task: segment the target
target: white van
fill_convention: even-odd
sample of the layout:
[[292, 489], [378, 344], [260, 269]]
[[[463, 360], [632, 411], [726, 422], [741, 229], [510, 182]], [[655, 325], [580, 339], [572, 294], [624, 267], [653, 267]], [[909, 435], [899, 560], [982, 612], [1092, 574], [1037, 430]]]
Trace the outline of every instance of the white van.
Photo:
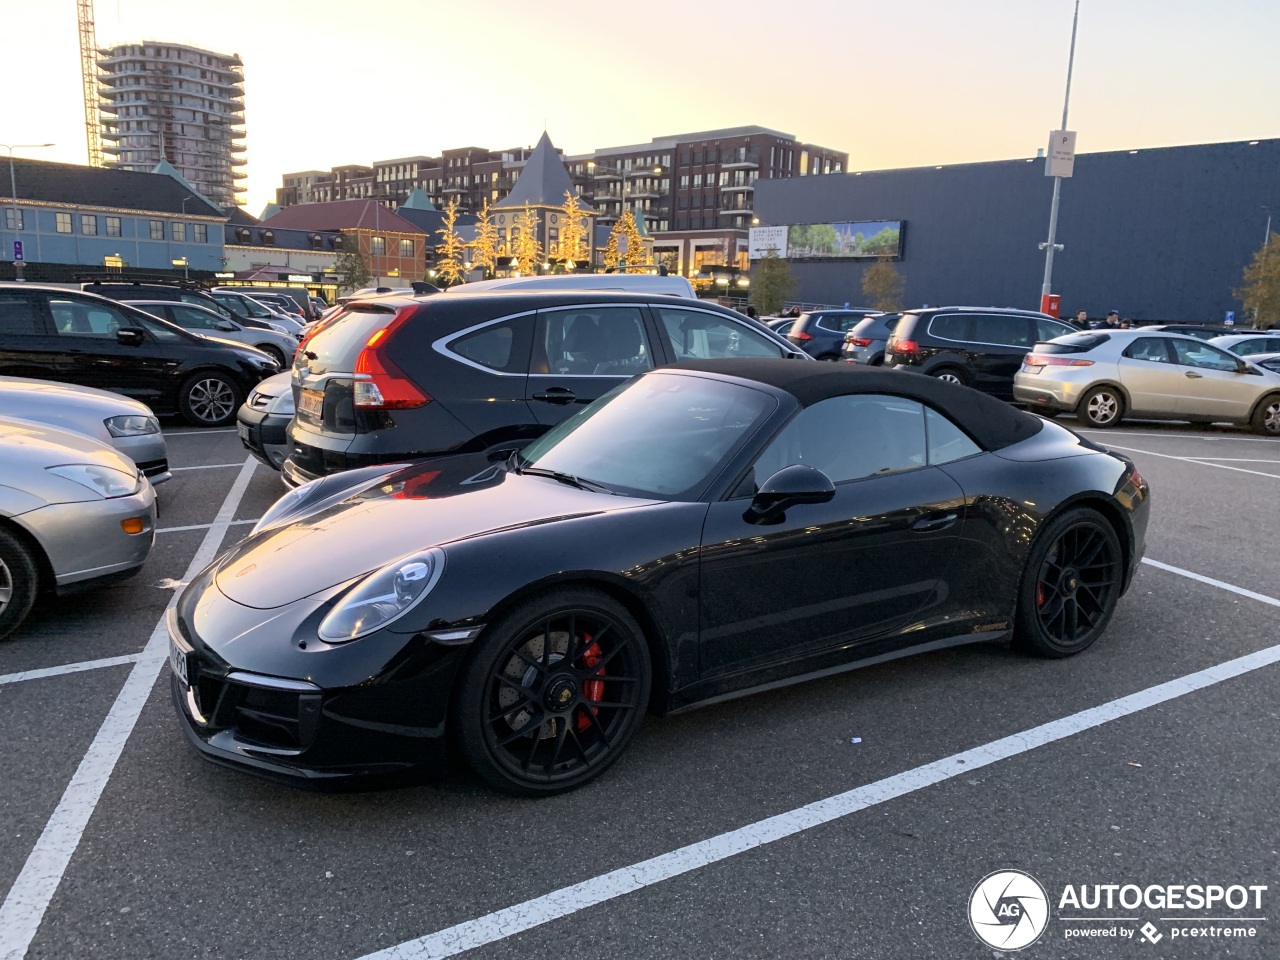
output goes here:
[[672, 275], [613, 273], [609, 274], [564, 274], [492, 279], [461, 284], [448, 288], [447, 293], [452, 296], [470, 294], [509, 292], [531, 292], [569, 290], [609, 291], [696, 298], [694, 289], [688, 278]]

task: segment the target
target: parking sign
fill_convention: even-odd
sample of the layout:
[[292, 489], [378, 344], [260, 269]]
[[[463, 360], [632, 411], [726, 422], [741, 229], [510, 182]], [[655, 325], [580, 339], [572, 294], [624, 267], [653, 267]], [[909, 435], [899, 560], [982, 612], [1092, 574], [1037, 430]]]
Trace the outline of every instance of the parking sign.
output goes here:
[[16, 262], [24, 261], [23, 241], [19, 240], [15, 240], [13, 244], [14, 250], [13, 260]]
[[1225, 311], [1224, 324], [1227, 325], [1234, 325], [1235, 319], [1235, 311]]

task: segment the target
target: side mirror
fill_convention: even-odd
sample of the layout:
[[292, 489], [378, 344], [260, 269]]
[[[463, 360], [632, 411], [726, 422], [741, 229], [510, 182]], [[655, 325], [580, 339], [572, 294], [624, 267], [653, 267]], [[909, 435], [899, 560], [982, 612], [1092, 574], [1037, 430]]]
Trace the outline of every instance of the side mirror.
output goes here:
[[793, 464], [778, 471], [767, 479], [756, 494], [744, 515], [744, 520], [751, 523], [765, 525], [781, 522], [788, 508], [794, 505], [829, 502], [834, 496], [835, 490], [831, 480], [822, 472], [811, 466], [800, 464]]
[[1236, 363], [1236, 372], [1242, 374], [1252, 373], [1250, 364], [1246, 360], [1238, 359]]
[[236, 323], [223, 319], [217, 321], [215, 324], [215, 329], [226, 332], [233, 332], [240, 329]]
[[122, 327], [116, 331], [116, 339], [121, 344], [131, 346], [138, 346], [145, 342], [145, 333], [141, 328], [133, 327]]

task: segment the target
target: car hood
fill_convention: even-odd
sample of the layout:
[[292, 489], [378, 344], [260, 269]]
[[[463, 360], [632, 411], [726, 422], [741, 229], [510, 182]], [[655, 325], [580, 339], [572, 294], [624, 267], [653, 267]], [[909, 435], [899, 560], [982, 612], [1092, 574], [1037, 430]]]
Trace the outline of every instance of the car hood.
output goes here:
[[104, 390], [26, 378], [0, 377], [0, 416], [31, 420], [82, 433], [109, 443], [111, 438], [104, 424], [106, 419], [118, 416], [136, 416], [155, 417], [151, 409], [141, 402]]
[[263, 396], [272, 398], [287, 394], [292, 395], [291, 371], [286, 371], [266, 378], [254, 386], [253, 391]]
[[133, 462], [110, 446], [81, 433], [27, 420], [0, 416], [0, 463], [4, 464], [6, 478], [20, 469], [36, 469], [69, 464], [89, 464], [109, 467], [134, 476], [138, 471]]
[[651, 505], [660, 502], [582, 490], [547, 478], [515, 475], [480, 454], [423, 462], [398, 471], [371, 486], [359, 488], [341, 502], [253, 535], [222, 560], [214, 579], [221, 592], [236, 603], [260, 609], [280, 607], [365, 574], [403, 557], [438, 545], [514, 529]]

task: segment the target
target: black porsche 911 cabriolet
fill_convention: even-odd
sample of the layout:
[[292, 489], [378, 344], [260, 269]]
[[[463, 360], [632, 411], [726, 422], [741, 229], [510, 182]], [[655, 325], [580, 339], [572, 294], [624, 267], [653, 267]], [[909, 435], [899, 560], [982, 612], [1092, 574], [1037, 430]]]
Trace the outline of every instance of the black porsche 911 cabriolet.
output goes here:
[[450, 737], [485, 781], [510, 792], [539, 796], [573, 788], [600, 774], [626, 747], [646, 710], [664, 713], [922, 650], [1009, 637], [1033, 654], [1062, 658], [1085, 650], [1103, 633], [1142, 556], [1150, 490], [1131, 462], [1059, 426], [963, 387], [899, 371], [765, 359], [707, 361], [656, 370], [627, 382], [505, 461], [475, 455], [352, 471], [312, 482], [282, 497], [247, 537], [188, 584], [170, 618], [172, 690], [184, 731], [204, 756], [265, 773], [318, 780], [441, 767]]

